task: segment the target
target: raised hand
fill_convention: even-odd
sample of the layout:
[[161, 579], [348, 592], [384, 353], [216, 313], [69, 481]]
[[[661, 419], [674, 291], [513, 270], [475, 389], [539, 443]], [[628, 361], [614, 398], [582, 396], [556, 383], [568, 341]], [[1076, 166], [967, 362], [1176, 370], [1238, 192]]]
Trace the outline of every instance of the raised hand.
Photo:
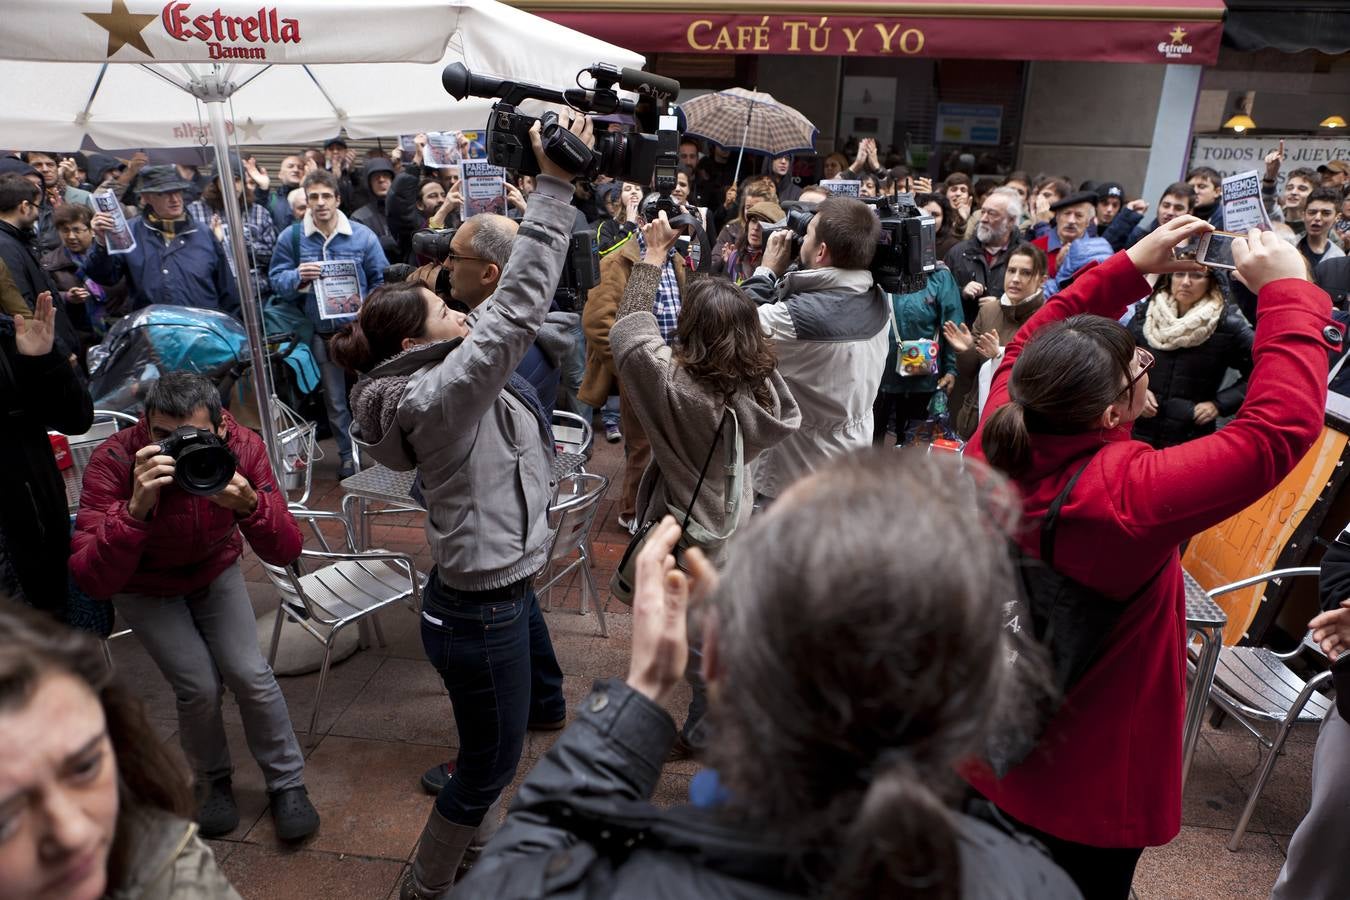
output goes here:
[[1302, 253], [1295, 247], [1273, 233], [1252, 229], [1245, 238], [1238, 238], [1233, 241], [1233, 253], [1237, 278], [1252, 291], [1258, 294], [1263, 287], [1273, 281], [1289, 278], [1308, 280], [1307, 269]]
[[681, 535], [681, 529], [673, 517], [667, 515], [651, 532], [637, 559], [633, 611], [631, 660], [627, 684], [657, 703], [663, 703], [682, 679], [688, 656], [686, 614], [691, 590], [690, 579], [676, 567], [673, 551]]
[[[1204, 272], [1206, 268], [1193, 259], [1177, 260], [1174, 252], [1177, 247], [1195, 237], [1214, 230], [1208, 222], [1189, 215], [1178, 217], [1155, 229], [1126, 251], [1138, 271], [1142, 274], [1158, 274], [1183, 271]], [[1285, 244], [1301, 262], [1301, 254], [1290, 245]]]
[[34, 315], [30, 320], [18, 315], [14, 319], [16, 348], [21, 356], [42, 356], [52, 351], [54, 342], [55, 320], [55, 310], [51, 291], [45, 291], [38, 295]]
[[993, 359], [998, 356], [1000, 348], [999, 338], [997, 332], [993, 331], [988, 331], [980, 334], [976, 339], [975, 344], [976, 351], [983, 357], [987, 359]]
[[975, 339], [969, 328], [963, 323], [958, 324], [947, 320], [943, 325], [943, 335], [948, 344], [957, 352], [965, 352], [970, 350], [974, 347]]
[[667, 260], [670, 250], [675, 244], [680, 235], [679, 231], [670, 226], [665, 211], [658, 213], [658, 219], [641, 227], [646, 247], [644, 262], [659, 266], [663, 266]]

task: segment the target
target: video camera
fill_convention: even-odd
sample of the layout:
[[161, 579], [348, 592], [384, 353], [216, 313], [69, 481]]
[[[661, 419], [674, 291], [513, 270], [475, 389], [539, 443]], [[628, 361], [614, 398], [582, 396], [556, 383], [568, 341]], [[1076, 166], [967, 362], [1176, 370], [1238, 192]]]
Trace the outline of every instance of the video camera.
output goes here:
[[[909, 293], [923, 289], [928, 277], [937, 267], [935, 219], [917, 207], [912, 194], [899, 194], [894, 197], [861, 198], [863, 202], [873, 207], [879, 218], [881, 227], [876, 250], [870, 268], [876, 283], [889, 293]], [[818, 211], [815, 207], [803, 205], [787, 211], [783, 220], [761, 226], [765, 242], [776, 232], [786, 230], [791, 234], [791, 251], [793, 258], [798, 256], [811, 221]]]
[[[588, 230], [575, 232], [570, 235], [566, 259], [554, 299], [559, 308], [565, 311], [574, 311], [583, 306], [587, 291], [598, 284], [600, 275], [600, 259], [594, 233]], [[412, 235], [412, 250], [416, 256], [443, 264], [450, 253], [455, 228], [438, 229], [424, 229]]]
[[[537, 119], [519, 111], [516, 107], [528, 98], [565, 105], [580, 112], [605, 115], [619, 113], [634, 115], [640, 129], [636, 132], [607, 132], [595, 134], [594, 149], [587, 147], [559, 121], [556, 113], [549, 112], [540, 117], [541, 137], [546, 156], [569, 172], [590, 178], [602, 175], [647, 185], [664, 154], [667, 143], [672, 157], [677, 155], [679, 135], [672, 125], [669, 135], [656, 133], [665, 123], [661, 120], [667, 105], [673, 102], [681, 89], [677, 81], [641, 71], [598, 63], [578, 73], [591, 75], [595, 83], [593, 90], [579, 87], [560, 90], [471, 73], [462, 63], [452, 63], [443, 70], [442, 83], [448, 94], [461, 100], [469, 96], [496, 98], [487, 127], [488, 162], [532, 176], [540, 173], [532, 151], [529, 130]], [[639, 94], [638, 101], [620, 99], [615, 86]], [[673, 188], [674, 171], [669, 174]]]

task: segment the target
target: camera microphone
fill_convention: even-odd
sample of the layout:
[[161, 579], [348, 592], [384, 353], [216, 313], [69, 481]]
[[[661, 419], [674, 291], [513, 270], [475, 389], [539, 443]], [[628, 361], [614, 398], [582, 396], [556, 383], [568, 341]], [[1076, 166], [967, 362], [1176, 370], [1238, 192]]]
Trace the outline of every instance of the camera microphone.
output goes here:
[[620, 73], [619, 85], [622, 89], [653, 98], [655, 101], [663, 103], [673, 101], [680, 93], [680, 84], [677, 80], [637, 69], [623, 68]]

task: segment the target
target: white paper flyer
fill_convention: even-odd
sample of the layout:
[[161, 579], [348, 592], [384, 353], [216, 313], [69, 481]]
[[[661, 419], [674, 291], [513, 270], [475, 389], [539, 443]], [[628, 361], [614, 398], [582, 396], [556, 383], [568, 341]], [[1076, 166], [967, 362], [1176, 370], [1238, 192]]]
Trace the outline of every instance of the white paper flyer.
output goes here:
[[460, 163], [461, 182], [460, 186], [464, 204], [462, 216], [465, 218], [482, 213], [506, 214], [505, 183], [505, 169], [483, 161], [466, 160]]
[[138, 245], [130, 229], [121, 205], [120, 201], [111, 190], [97, 192], [92, 195], [97, 211], [112, 216], [115, 226], [113, 230], [106, 233], [105, 238], [107, 250], [110, 254], [124, 254], [134, 251]]
[[1261, 178], [1257, 171], [1250, 170], [1222, 178], [1223, 228], [1227, 231], [1242, 234], [1253, 228], [1265, 231], [1271, 230], [1271, 224], [1261, 196]]
[[861, 198], [861, 181], [857, 180], [837, 179], [826, 179], [819, 182], [820, 186], [831, 192], [833, 195], [857, 198]]
[[313, 282], [316, 302], [320, 317], [326, 320], [350, 317], [360, 311], [362, 300], [357, 265], [355, 260], [327, 260], [319, 263], [321, 270], [320, 277]]

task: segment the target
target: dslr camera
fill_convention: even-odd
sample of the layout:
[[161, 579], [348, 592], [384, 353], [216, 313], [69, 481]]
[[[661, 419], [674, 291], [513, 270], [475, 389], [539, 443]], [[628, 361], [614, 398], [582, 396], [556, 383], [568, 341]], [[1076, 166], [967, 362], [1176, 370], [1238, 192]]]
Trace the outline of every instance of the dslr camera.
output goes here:
[[[935, 219], [917, 207], [912, 194], [900, 194], [892, 197], [863, 198], [861, 202], [870, 204], [879, 217], [881, 228], [877, 246], [870, 268], [876, 283], [889, 293], [909, 293], [920, 290], [927, 284], [927, 279], [937, 268]], [[808, 228], [817, 211], [813, 206], [803, 205], [787, 211], [783, 220], [762, 226], [765, 242], [775, 232], [786, 230], [791, 236], [791, 252], [794, 257], [799, 255]]]
[[[679, 94], [679, 82], [642, 71], [598, 63], [578, 73], [592, 76], [594, 88], [577, 87], [560, 90], [472, 73], [461, 63], [454, 63], [443, 69], [442, 84], [449, 95], [461, 100], [469, 96], [496, 98], [487, 126], [488, 159], [492, 164], [515, 170], [524, 175], [537, 175], [540, 171], [532, 151], [529, 133], [535, 121], [541, 122], [541, 140], [546, 155], [559, 166], [576, 175], [592, 178], [601, 175], [648, 185], [667, 144], [672, 158], [676, 155], [679, 135], [672, 127], [669, 135], [655, 133], [662, 128], [661, 116]], [[595, 134], [593, 150], [570, 132], [551, 111], [536, 119], [516, 108], [528, 98], [564, 105], [583, 113], [633, 115], [640, 128], [635, 132], [607, 132]], [[619, 98], [616, 87], [639, 94], [637, 102]], [[674, 169], [669, 173], [673, 188]]]
[[160, 454], [170, 456], [175, 460], [174, 480], [184, 492], [198, 496], [211, 496], [224, 490], [232, 480], [237, 466], [237, 459], [219, 436], [212, 431], [186, 425], [178, 428], [167, 438], [159, 442]]

